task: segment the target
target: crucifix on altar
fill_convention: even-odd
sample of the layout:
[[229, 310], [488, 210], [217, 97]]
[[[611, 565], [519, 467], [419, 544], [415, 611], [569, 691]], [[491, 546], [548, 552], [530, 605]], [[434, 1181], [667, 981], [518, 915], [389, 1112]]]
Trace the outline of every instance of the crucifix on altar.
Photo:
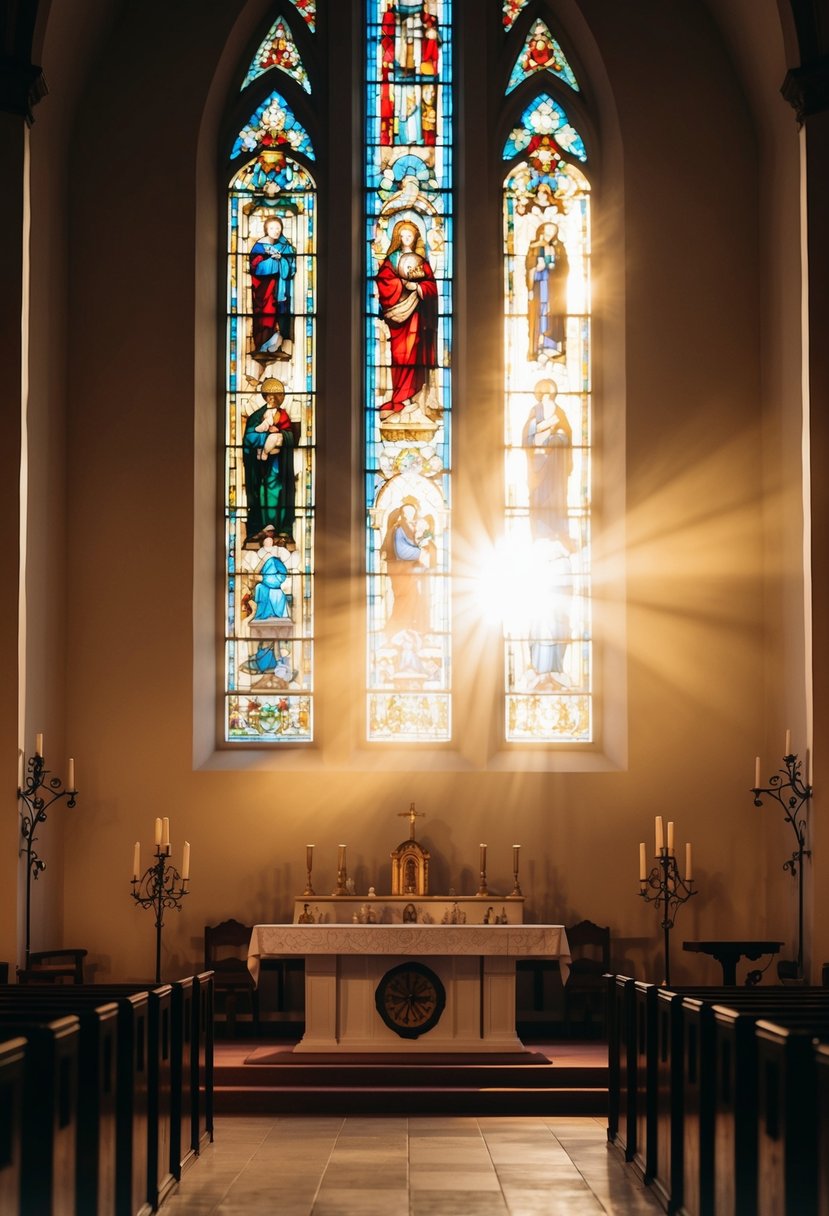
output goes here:
[[423, 816], [415, 810], [415, 804], [412, 802], [408, 811], [397, 813], [399, 817], [409, 818], [410, 829], [409, 836], [391, 854], [391, 882], [393, 895], [407, 895], [426, 896], [428, 892], [428, 876], [430, 853], [415, 838], [416, 819]]

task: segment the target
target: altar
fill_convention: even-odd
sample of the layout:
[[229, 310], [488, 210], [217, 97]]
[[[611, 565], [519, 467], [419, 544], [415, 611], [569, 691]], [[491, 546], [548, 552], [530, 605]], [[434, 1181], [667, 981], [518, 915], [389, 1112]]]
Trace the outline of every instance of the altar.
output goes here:
[[[515, 1028], [515, 960], [533, 958], [558, 959], [564, 981], [569, 971], [570, 954], [564, 926], [514, 923], [301, 923], [254, 925], [249, 946], [248, 968], [257, 983], [261, 959], [276, 956], [299, 956], [305, 959], [305, 1033], [295, 1052], [525, 1052]], [[477, 899], [477, 906], [486, 910], [488, 901]]]

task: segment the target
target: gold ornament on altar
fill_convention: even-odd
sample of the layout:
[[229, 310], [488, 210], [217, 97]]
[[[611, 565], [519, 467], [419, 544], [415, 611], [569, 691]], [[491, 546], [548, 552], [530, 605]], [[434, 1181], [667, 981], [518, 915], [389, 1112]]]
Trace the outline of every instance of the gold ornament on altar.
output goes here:
[[409, 895], [424, 896], [428, 895], [428, 881], [430, 854], [415, 838], [415, 828], [416, 818], [422, 814], [415, 811], [415, 803], [411, 803], [409, 811], [397, 813], [401, 817], [408, 817], [410, 824], [409, 838], [400, 843], [391, 854], [391, 877], [392, 895]]

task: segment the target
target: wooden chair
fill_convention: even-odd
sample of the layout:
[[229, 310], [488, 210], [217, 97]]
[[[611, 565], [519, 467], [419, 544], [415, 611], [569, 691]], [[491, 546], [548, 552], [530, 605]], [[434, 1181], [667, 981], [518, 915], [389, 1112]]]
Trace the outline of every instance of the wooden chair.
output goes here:
[[257, 988], [247, 966], [247, 953], [252, 927], [230, 919], [214, 926], [204, 926], [204, 970], [214, 972], [214, 992], [225, 994], [225, 1014], [228, 1037], [235, 1035], [237, 997], [241, 992], [249, 1001], [255, 1034], [259, 1034], [259, 1000]]
[[586, 1031], [592, 1030], [594, 1010], [599, 1034], [604, 1034], [607, 989], [605, 975], [610, 969], [610, 930], [586, 919], [565, 929], [572, 959], [569, 976], [564, 987], [564, 1020], [566, 1033], [570, 1034], [575, 1012], [580, 1008], [582, 1016], [582, 1025]]
[[17, 971], [18, 983], [70, 983], [79, 985], [84, 983], [83, 960], [89, 952], [85, 949], [59, 949], [29, 952], [29, 967]]

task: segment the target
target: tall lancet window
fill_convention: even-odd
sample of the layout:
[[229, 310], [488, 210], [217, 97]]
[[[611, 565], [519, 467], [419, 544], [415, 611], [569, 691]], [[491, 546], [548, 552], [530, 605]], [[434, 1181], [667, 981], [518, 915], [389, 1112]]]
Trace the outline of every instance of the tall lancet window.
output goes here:
[[450, 504], [452, 245], [452, 61], [451, 0], [367, 0], [366, 186], [366, 457], [368, 641], [367, 652], [367, 732], [369, 741], [447, 742], [451, 736]]
[[[249, 117], [230, 148], [227, 205], [225, 480], [226, 563], [224, 736], [227, 741], [306, 742], [313, 738], [314, 431], [317, 288], [316, 254], [317, 234], [316, 187], [312, 170], [315, 154], [308, 132], [288, 99], [292, 90], [310, 93], [310, 82], [285, 14], [274, 22], [244, 76], [243, 96], [250, 96]], [[312, 29], [314, 5], [296, 4]]]
[[584, 167], [588, 157], [582, 137], [568, 117], [566, 92], [578, 92], [577, 80], [558, 43], [539, 19], [519, 49], [507, 91], [517, 99], [516, 122], [504, 146], [503, 231], [505, 306], [505, 570], [507, 577], [504, 666], [506, 739], [510, 742], [583, 743], [592, 741], [592, 639], [590, 591], [591, 389], [590, 186]]

